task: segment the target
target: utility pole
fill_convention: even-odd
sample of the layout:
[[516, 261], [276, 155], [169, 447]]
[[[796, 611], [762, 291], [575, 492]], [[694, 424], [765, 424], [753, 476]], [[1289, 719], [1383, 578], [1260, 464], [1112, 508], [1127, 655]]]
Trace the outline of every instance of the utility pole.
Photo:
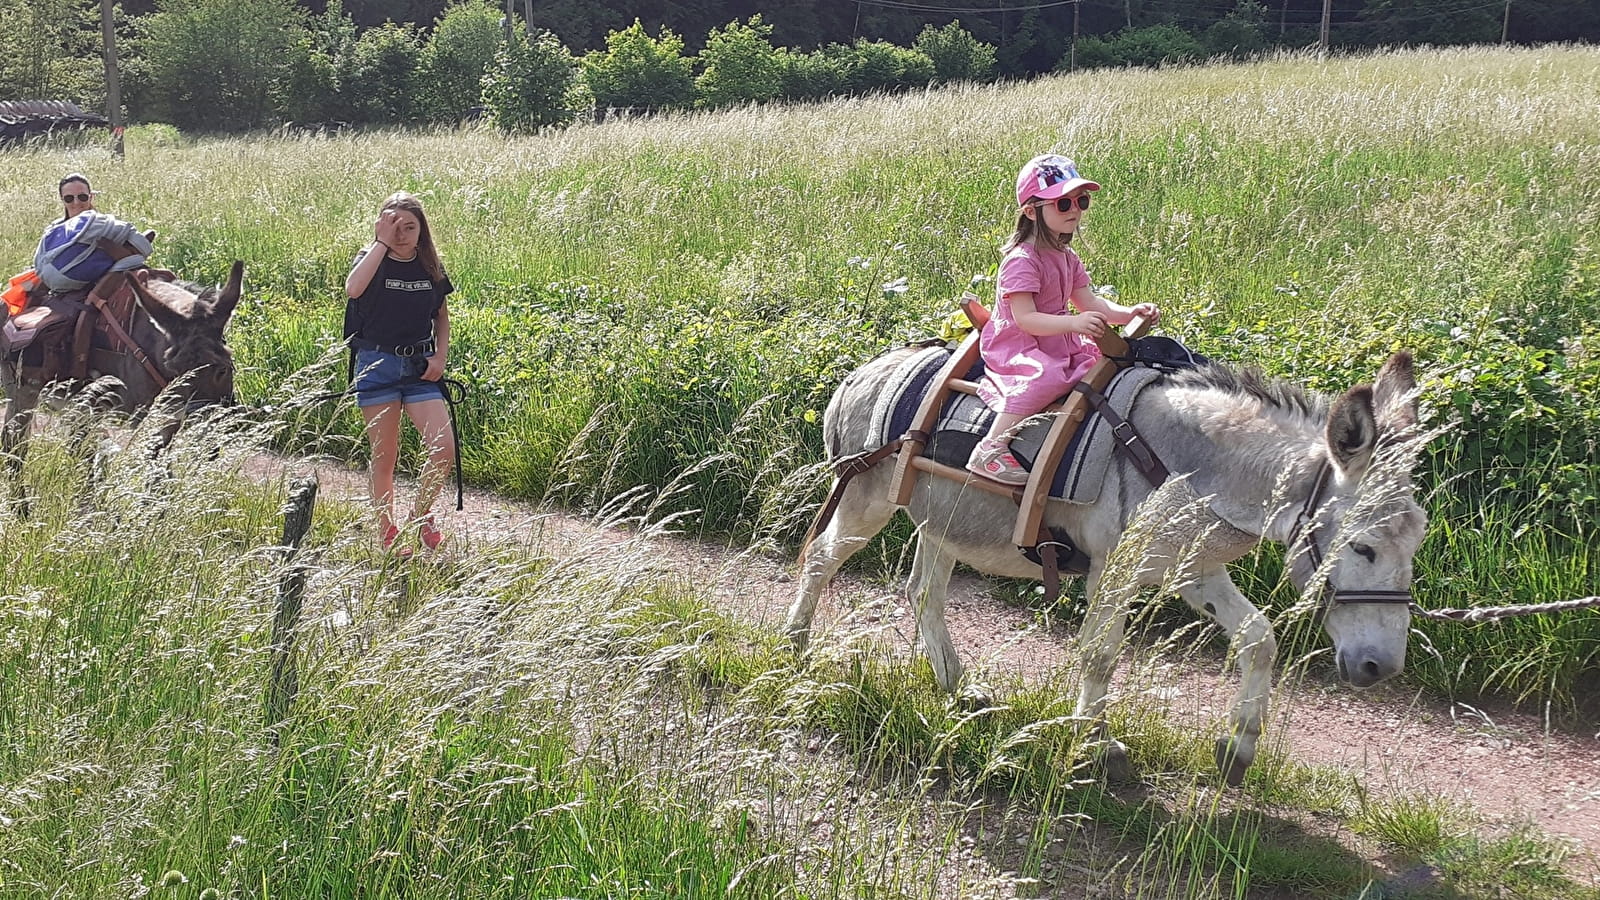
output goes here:
[[514, 0], [505, 0], [505, 7], [503, 20], [505, 42], [509, 43], [512, 37], [513, 32]]
[[524, 0], [524, 6], [525, 28], [530, 36], [534, 33], [534, 27], [532, 22], [533, 8], [533, 0]]
[[1509, 17], [1511, 6], [1511, 0], [1506, 0], [1504, 7], [1502, 30], [1500, 42], [1503, 46], [1508, 41], [1509, 21]]
[[1082, 0], [1077, 0], [1073, 5], [1073, 27], [1072, 38], [1069, 51], [1069, 72], [1076, 72], [1076, 45], [1078, 41], [1079, 31], [1079, 14]]
[[1331, 4], [1332, 0], [1323, 0], [1323, 4], [1319, 40], [1319, 47], [1322, 52], [1326, 53], [1329, 47], [1329, 37], [1331, 13]]
[[119, 158], [124, 156], [124, 124], [121, 110], [119, 69], [116, 51], [113, 0], [100, 0], [103, 40], [103, 62], [105, 67], [107, 115], [112, 134], [112, 153]]

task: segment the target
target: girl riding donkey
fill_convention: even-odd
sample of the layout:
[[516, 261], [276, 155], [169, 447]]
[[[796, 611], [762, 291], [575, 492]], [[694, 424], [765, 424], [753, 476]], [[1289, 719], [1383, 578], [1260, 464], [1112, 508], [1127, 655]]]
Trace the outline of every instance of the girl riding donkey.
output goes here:
[[1094, 294], [1086, 268], [1069, 245], [1091, 203], [1089, 193], [1101, 189], [1099, 184], [1082, 177], [1070, 159], [1048, 153], [1034, 158], [1022, 167], [1015, 186], [1019, 211], [1014, 233], [1002, 247], [1003, 257], [997, 279], [995, 308], [979, 339], [985, 374], [979, 385], [979, 395], [997, 414], [986, 437], [978, 442], [966, 464], [969, 471], [1007, 485], [1026, 485], [1028, 473], [1009, 450], [1010, 441], [1024, 421], [1066, 394], [1102, 355], [1092, 339], [1103, 334], [1109, 324], [1125, 324], [1136, 316], [1155, 322], [1160, 314], [1154, 303], [1122, 306]]

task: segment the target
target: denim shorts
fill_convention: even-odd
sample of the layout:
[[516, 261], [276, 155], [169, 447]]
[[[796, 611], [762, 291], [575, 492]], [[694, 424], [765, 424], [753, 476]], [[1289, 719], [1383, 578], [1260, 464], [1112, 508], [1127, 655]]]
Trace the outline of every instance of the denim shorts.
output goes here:
[[421, 355], [402, 357], [379, 350], [357, 350], [355, 365], [356, 376], [353, 386], [359, 408], [391, 403], [400, 400], [407, 404], [433, 399], [443, 399], [443, 392], [437, 381], [423, 381], [420, 377], [426, 370], [429, 358]]

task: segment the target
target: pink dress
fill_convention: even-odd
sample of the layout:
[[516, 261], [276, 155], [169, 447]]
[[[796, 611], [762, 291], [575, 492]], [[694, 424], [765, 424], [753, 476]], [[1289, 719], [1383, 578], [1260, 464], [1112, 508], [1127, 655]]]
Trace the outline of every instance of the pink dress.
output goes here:
[[1060, 251], [1038, 246], [1020, 245], [1011, 249], [999, 265], [995, 307], [980, 336], [980, 349], [986, 372], [978, 387], [979, 396], [996, 412], [1033, 415], [1064, 395], [1102, 355], [1093, 340], [1077, 334], [1035, 336], [1024, 331], [1014, 321], [1008, 296], [1018, 292], [1034, 293], [1036, 310], [1052, 314], [1072, 314], [1068, 299], [1073, 290], [1091, 284], [1088, 274], [1077, 255], [1070, 248]]

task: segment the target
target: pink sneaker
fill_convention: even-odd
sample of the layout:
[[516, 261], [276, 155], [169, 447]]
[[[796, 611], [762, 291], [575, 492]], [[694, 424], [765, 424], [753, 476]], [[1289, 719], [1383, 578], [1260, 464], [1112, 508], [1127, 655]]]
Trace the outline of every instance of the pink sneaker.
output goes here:
[[419, 530], [422, 544], [429, 551], [437, 550], [446, 538], [435, 526], [431, 514], [422, 520]]
[[401, 558], [410, 557], [412, 548], [402, 546], [396, 549], [396, 543], [400, 536], [400, 529], [390, 522], [385, 528], [382, 535], [382, 543], [386, 552], [393, 551]]
[[984, 439], [975, 447], [966, 465], [968, 471], [1005, 485], [1014, 486], [1026, 485], [1030, 474], [1009, 450], [1009, 443], [995, 442]]

